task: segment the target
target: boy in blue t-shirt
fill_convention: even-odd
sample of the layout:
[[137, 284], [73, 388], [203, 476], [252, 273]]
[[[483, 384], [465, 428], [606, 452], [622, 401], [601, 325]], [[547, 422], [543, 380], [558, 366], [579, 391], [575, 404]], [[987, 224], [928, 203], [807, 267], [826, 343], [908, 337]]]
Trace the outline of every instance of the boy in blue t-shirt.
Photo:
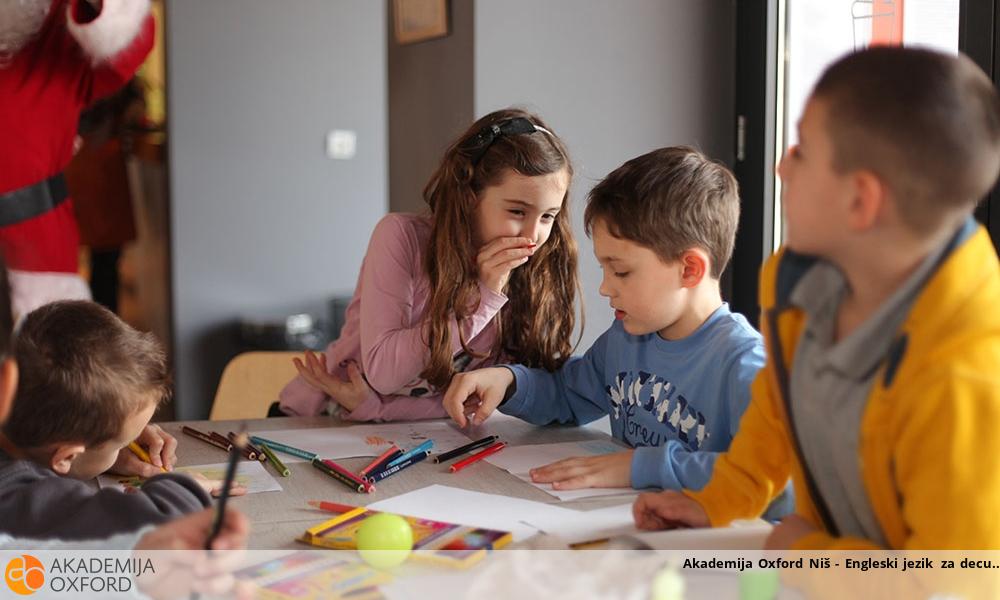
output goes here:
[[[584, 222], [604, 274], [600, 290], [615, 310], [616, 321], [582, 357], [573, 357], [556, 373], [516, 365], [479, 370], [455, 376], [444, 398], [445, 409], [460, 426], [482, 423], [496, 408], [535, 424], [584, 424], [610, 414], [612, 434], [634, 449], [608, 455], [572, 458], [532, 470], [534, 482], [551, 482], [556, 490], [588, 487], [699, 488], [709, 480], [716, 457], [728, 447], [749, 400], [749, 385], [765, 361], [761, 335], [740, 315], [731, 312], [721, 297], [719, 278], [732, 253], [739, 214], [737, 183], [728, 169], [687, 146], [660, 149], [628, 161], [601, 181], [590, 193]], [[774, 518], [792, 510], [790, 494], [784, 495], [767, 514]]]

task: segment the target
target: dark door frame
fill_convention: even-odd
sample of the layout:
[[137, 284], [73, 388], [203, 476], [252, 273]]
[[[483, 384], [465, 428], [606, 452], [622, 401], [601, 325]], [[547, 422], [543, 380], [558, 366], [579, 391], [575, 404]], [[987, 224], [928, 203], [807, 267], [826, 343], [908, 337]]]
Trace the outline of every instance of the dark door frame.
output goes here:
[[733, 310], [746, 316], [754, 325], [758, 325], [758, 272], [766, 256], [765, 241], [773, 224], [771, 216], [774, 175], [771, 169], [775, 145], [775, 131], [768, 118], [774, 114], [776, 87], [777, 26], [778, 4], [776, 0], [734, 0], [736, 13], [735, 108], [735, 160], [733, 169], [739, 183], [741, 198], [741, 215], [731, 264], [727, 270], [723, 288]]

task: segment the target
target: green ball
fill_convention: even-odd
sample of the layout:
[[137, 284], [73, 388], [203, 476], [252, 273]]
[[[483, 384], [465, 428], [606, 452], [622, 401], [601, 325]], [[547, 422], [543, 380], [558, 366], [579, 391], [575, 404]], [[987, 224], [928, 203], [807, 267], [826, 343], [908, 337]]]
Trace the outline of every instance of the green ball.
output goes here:
[[773, 569], [764, 569], [760, 570], [750, 570], [743, 572], [740, 576], [740, 596], [741, 600], [774, 600], [777, 596], [780, 589], [780, 577], [778, 571]]
[[387, 569], [397, 566], [406, 560], [412, 550], [413, 544], [413, 534], [412, 527], [403, 517], [394, 514], [380, 513], [369, 517], [362, 523], [358, 530], [356, 543], [358, 551], [364, 561], [373, 567], [380, 569]]
[[676, 568], [668, 566], [660, 570], [652, 581], [650, 593], [651, 600], [683, 600], [685, 588], [685, 581], [683, 577]]

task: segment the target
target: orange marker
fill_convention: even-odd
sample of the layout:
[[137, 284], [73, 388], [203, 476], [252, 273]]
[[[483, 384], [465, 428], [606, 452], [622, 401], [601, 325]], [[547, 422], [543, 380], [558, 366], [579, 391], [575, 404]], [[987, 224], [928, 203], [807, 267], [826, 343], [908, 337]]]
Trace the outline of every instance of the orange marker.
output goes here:
[[469, 457], [452, 465], [449, 469], [450, 472], [454, 473], [464, 468], [469, 465], [498, 452], [507, 446], [506, 442], [496, 442], [496, 443], [488, 447], [480, 452]]
[[336, 503], [325, 501], [308, 501], [308, 504], [313, 507], [328, 512], [342, 514], [358, 508], [353, 506]]

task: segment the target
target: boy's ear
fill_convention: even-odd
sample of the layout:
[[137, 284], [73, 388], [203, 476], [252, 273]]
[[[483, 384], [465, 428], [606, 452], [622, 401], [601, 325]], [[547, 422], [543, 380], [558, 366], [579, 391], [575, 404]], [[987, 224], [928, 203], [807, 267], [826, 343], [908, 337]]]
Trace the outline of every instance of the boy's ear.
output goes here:
[[853, 175], [854, 195], [849, 211], [849, 224], [852, 229], [858, 231], [866, 231], [876, 224], [885, 209], [888, 198], [888, 190], [880, 177], [870, 170], [859, 170]]
[[50, 459], [50, 468], [57, 473], [61, 475], [68, 475], [73, 461], [86, 450], [86, 445], [75, 443], [60, 443], [55, 448]]
[[16, 361], [12, 357], [8, 357], [0, 363], [0, 425], [5, 422], [13, 405], [18, 382], [18, 370]]
[[682, 269], [681, 278], [681, 286], [687, 288], [692, 288], [697, 286], [709, 273], [710, 260], [707, 254], [699, 248], [692, 248], [683, 252], [679, 260]]

